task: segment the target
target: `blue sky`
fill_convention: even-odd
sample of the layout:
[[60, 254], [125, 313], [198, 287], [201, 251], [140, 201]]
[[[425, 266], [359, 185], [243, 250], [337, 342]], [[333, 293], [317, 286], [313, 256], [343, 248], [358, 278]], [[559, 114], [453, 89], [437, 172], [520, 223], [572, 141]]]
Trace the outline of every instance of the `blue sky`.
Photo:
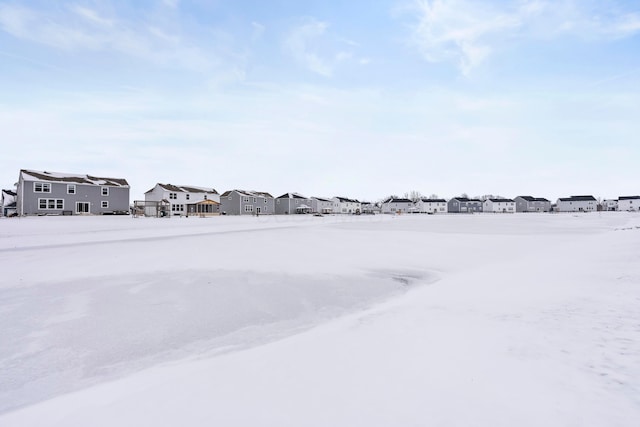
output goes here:
[[211, 186], [221, 192], [235, 187], [281, 194], [293, 190], [311, 196], [346, 196], [372, 200], [413, 190], [448, 197], [462, 194], [538, 195], [552, 199], [573, 194], [592, 194], [607, 198], [640, 193], [640, 5], [637, 1], [545, 0], [499, 1], [467, 0], [373, 1], [91, 1], [0, 1], [0, 122], [2, 146], [0, 184], [10, 189], [21, 168], [128, 178], [135, 200], [157, 182]]

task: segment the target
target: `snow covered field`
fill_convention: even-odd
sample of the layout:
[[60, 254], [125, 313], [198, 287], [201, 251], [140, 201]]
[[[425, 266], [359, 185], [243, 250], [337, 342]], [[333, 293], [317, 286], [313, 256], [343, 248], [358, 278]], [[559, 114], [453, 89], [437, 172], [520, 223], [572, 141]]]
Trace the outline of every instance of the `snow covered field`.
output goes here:
[[413, 216], [208, 218], [50, 217], [0, 220], [0, 426], [220, 425], [237, 426], [640, 426], [640, 215], [614, 212], [577, 215], [530, 214]]

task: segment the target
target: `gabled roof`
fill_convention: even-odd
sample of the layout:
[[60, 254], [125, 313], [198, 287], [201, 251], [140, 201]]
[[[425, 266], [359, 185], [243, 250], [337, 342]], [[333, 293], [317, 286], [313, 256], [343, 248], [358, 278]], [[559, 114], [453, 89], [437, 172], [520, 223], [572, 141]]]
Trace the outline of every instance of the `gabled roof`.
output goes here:
[[335, 198], [339, 200], [340, 202], [347, 203], [360, 203], [358, 200], [346, 198], [344, 197], [336, 196]]
[[234, 192], [236, 192], [241, 195], [247, 197], [259, 197], [272, 198], [274, 197], [270, 194], [266, 192], [249, 191], [243, 190], [233, 189], [235, 190], [229, 190], [224, 192], [221, 196], [221, 197], [225, 197], [229, 195]]
[[276, 198], [280, 199], [308, 199], [308, 198], [298, 193], [286, 193], [282, 195]]
[[410, 200], [405, 198], [390, 198], [386, 200], [382, 203], [414, 203]]
[[444, 199], [432, 199], [424, 198], [420, 201], [427, 203], [442, 203], [447, 201]]
[[125, 179], [117, 178], [113, 178], [97, 177], [89, 175], [82, 175], [42, 171], [43, 172], [23, 169], [20, 173], [22, 179], [28, 181], [62, 182], [101, 186], [129, 187], [128, 183]]
[[520, 198], [526, 200], [524, 201], [533, 202], [549, 202], [550, 204], [550, 201], [545, 198], [536, 197], [530, 196], [517, 196]]
[[[157, 186], [159, 186], [165, 190], [173, 192], [188, 193], [198, 193], [215, 194], [219, 194], [216, 190], [212, 188], [208, 188], [193, 186], [166, 184], [158, 183]], [[145, 194], [153, 191], [153, 189], [146, 191]]]
[[490, 198], [487, 200], [490, 200], [492, 202], [513, 202], [515, 201], [511, 199], [499, 198]]
[[478, 199], [472, 199], [464, 197], [455, 197], [450, 200], [456, 200], [462, 202], [479, 202], [481, 203], [482, 201]]
[[589, 195], [581, 195], [579, 196], [573, 196], [566, 198], [559, 198], [559, 200], [564, 202], [569, 201], [596, 201], [596, 200], [593, 196]]
[[330, 200], [325, 198], [315, 197], [310, 198], [318, 201], [327, 202], [333, 202]]
[[636, 200], [640, 199], [640, 196], [621, 196], [617, 199], [620, 200]]
[[17, 193], [15, 191], [3, 189], [2, 192], [7, 194], [7, 195], [16, 197], [17, 195]]

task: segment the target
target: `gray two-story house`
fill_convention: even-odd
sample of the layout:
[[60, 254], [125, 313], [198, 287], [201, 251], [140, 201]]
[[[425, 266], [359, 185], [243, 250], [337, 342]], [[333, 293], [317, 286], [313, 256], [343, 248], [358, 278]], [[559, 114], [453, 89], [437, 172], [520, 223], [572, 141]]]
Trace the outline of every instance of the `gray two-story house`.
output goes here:
[[478, 199], [472, 199], [465, 197], [454, 197], [447, 202], [447, 209], [449, 213], [474, 213], [483, 212], [483, 202]]
[[220, 197], [220, 210], [222, 214], [231, 215], [250, 215], [275, 214], [275, 205], [274, 198], [271, 194], [264, 192], [237, 190], [230, 190], [223, 193]]
[[287, 193], [280, 196], [275, 199], [275, 214], [304, 214], [311, 213], [312, 209], [312, 200], [304, 196], [297, 193]]
[[517, 196], [514, 200], [516, 203], [516, 212], [550, 212], [551, 208], [551, 202], [545, 198], [536, 197], [530, 196]]
[[19, 216], [32, 215], [66, 215], [109, 214], [129, 214], [130, 188], [127, 180], [120, 178], [108, 178], [85, 175], [26, 170], [20, 171], [17, 189], [17, 212]]

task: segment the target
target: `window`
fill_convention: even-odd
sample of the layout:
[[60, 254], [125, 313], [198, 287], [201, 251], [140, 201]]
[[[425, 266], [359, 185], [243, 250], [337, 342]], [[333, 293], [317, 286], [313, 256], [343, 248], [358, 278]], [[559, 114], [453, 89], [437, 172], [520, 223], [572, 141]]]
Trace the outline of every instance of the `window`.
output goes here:
[[248, 203], [249, 201], [249, 197], [244, 197], [243, 200], [243, 202]]
[[64, 200], [62, 199], [38, 199], [38, 203], [39, 209], [46, 210], [60, 210], [64, 209]]
[[[186, 200], [190, 200], [190, 194], [186, 194]], [[206, 200], [206, 195], [205, 198]]]
[[267, 200], [266, 197], [264, 200], [264, 204], [267, 204]]
[[67, 187], [67, 194], [76, 194], [76, 185], [72, 184], [68, 184]]
[[109, 206], [109, 202], [107, 201], [102, 201], [101, 203], [101, 207], [104, 208], [108, 208]]
[[169, 199], [175, 200], [176, 198], [177, 200], [177, 193], [169, 193]]
[[48, 183], [35, 182], [34, 185], [34, 192], [41, 193], [50, 193], [51, 191], [51, 185], [52, 184]]
[[253, 212], [253, 205], [245, 205], [244, 210], [246, 212]]
[[[204, 200], [208, 200], [208, 195], [205, 194], [204, 196]], [[187, 198], [188, 200], [188, 195]]]
[[101, 187], [101, 192], [102, 196], [108, 196], [109, 194], [109, 187]]
[[253, 199], [253, 203], [256, 203], [257, 202], [257, 198], [254, 197]]

